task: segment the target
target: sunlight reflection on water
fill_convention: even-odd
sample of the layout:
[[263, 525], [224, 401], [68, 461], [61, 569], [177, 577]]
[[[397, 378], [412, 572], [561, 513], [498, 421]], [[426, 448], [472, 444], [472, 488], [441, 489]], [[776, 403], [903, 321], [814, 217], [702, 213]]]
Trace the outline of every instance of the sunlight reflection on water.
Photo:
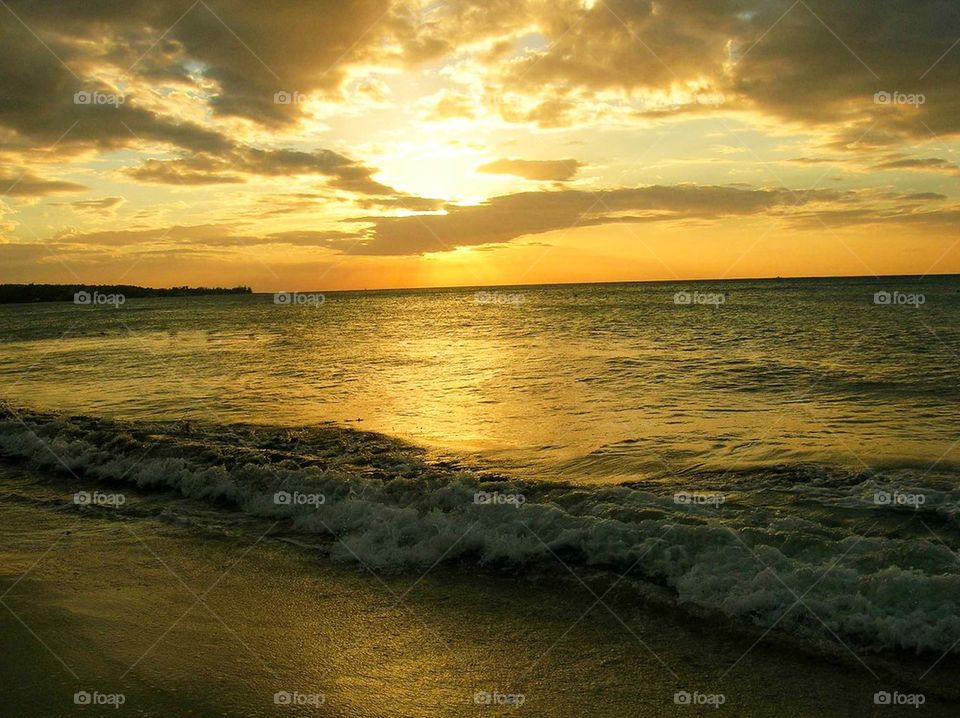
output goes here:
[[[53, 304], [0, 306], [0, 373], [3, 399], [30, 407], [138, 419], [176, 419], [294, 425], [332, 421], [410, 439], [441, 451], [477, 454], [507, 470], [534, 471], [542, 478], [620, 480], [692, 468], [808, 461], [869, 464], [959, 459], [953, 422], [960, 383], [960, 296], [955, 278], [900, 281], [926, 297], [922, 308], [875, 304], [874, 291], [898, 288], [896, 279], [525, 287], [500, 290], [523, 301], [491, 301], [498, 291], [463, 289], [328, 294], [320, 305], [276, 305], [270, 295], [129, 300], [120, 309]], [[676, 292], [723, 293], [722, 304], [676, 303]]]

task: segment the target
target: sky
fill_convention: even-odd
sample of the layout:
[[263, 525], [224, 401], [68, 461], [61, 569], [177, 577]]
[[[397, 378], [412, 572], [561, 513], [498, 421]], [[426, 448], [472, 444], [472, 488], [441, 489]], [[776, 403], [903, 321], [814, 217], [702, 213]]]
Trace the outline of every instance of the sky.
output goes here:
[[653, 0], [450, 0], [446, 1], [338, 0], [87, 0], [79, 2], [1, 1], [0, 6], [0, 282], [250, 286], [261, 292], [401, 287], [786, 276], [960, 273], [960, 6], [953, 0]]

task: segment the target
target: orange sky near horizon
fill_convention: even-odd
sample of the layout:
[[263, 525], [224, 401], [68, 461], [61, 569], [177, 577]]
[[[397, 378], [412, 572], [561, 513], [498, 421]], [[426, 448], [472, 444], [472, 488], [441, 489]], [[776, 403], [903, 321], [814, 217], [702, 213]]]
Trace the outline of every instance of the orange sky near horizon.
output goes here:
[[925, 8], [861, 8], [853, 3], [759, 1], [696, 8], [685, 2], [445, 2], [278, 3], [268, 8], [231, 0], [216, 5], [134, 0], [122, 11], [110, 5], [48, 7], [16, 0], [0, 11], [0, 282], [250, 286], [259, 291], [278, 291], [720, 278], [960, 273], [959, 52], [941, 16]]

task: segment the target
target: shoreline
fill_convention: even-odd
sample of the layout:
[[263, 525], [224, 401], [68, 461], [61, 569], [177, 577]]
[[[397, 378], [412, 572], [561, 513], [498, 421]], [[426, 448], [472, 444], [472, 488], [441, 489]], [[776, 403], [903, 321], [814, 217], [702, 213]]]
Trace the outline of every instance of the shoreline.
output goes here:
[[[572, 573], [595, 577], [601, 588], [621, 580], [631, 603], [647, 602], [750, 632], [792, 637], [822, 656], [833, 643], [847, 643], [858, 653], [881, 656], [912, 671], [908, 650], [933, 657], [953, 649], [955, 622], [944, 610], [951, 598], [955, 555], [929, 548], [928, 527], [940, 531], [946, 540], [956, 540], [940, 498], [924, 506], [923, 524], [908, 533], [899, 507], [875, 507], [859, 495], [875, 489], [869, 477], [823, 474], [812, 486], [820, 498], [806, 515], [795, 510], [791, 520], [815, 520], [816, 527], [785, 536], [775, 528], [792, 525], [776, 515], [784, 500], [756, 504], [752, 497], [781, 490], [791, 480], [799, 480], [797, 497], [809, 498], [809, 474], [749, 476], [744, 484], [711, 484], [701, 475], [701, 487], [725, 498], [716, 507], [679, 502], [672, 493], [680, 486], [598, 486], [518, 480], [475, 474], [456, 464], [432, 461], [422, 450], [381, 434], [327, 426], [297, 432], [236, 425], [212, 433], [195, 424], [123, 424], [108, 420], [27, 413], [5, 424], [0, 443], [11, 467], [27, 466], [20, 492], [8, 481], [7, 498], [31, 500], [41, 479], [45, 506], [107, 517], [115, 512], [133, 518], [161, 518], [216, 536], [250, 525], [266, 527], [274, 520], [282, 539], [330, 559], [390, 572], [417, 572], [448, 565], [459, 571], [540, 575], [558, 562]], [[127, 498], [123, 507], [73, 506], [77, 490], [87, 494], [122, 492]], [[888, 572], [891, 550], [912, 562], [919, 551], [927, 561], [922, 572]], [[523, 497], [522, 505], [488, 504], [492, 498]], [[317, 504], [290, 501], [293, 496], [321, 498]], [[799, 599], [820, 586], [807, 600], [819, 606], [816, 612]], [[832, 502], [822, 500], [826, 491], [838, 492]]]
[[[124, 693], [126, 708], [144, 715], [180, 714], [283, 715], [316, 714], [316, 707], [279, 706], [272, 703], [276, 691], [324, 696], [324, 716], [373, 716], [482, 715], [491, 708], [471, 702], [478, 691], [523, 696], [528, 715], [682, 715], [673, 694], [724, 695], [723, 708], [744, 716], [870, 715], [876, 691], [912, 693], [918, 686], [885, 676], [880, 661], [864, 660], [882, 678], [879, 682], [851, 657], [810, 654], [798, 643], [735, 629], [723, 622], [640, 601], [623, 584], [606, 594], [610, 582], [575, 581], [560, 562], [535, 577], [441, 567], [428, 571], [385, 572], [321, 560], [268, 535], [270, 524], [261, 520], [231, 526], [220, 536], [149, 516], [80, 510], [72, 506], [14, 501], [6, 494], [0, 504], [4, 570], [0, 581], [7, 605], [77, 674], [75, 679], [8, 610], [0, 624], [7, 672], [23, 706], [43, 706], [34, 715], [75, 715], [72, 694], [79, 690]], [[957, 699], [940, 695], [956, 667], [943, 661], [925, 680], [943, 687], [925, 693], [924, 715], [953, 715]], [[29, 472], [5, 468], [3, 477], [30, 481]], [[912, 710], [883, 707], [882, 715], [915, 715]], [[26, 649], [31, 660], [13, 660]], [[584, 615], [599, 595], [604, 601]]]
[[70, 303], [81, 306], [97, 305], [96, 296], [100, 295], [120, 298], [120, 305], [128, 299], [139, 299], [239, 295], [249, 295], [253, 292], [250, 287], [192, 287], [186, 286], [162, 288], [144, 287], [137, 285], [97, 284], [26, 284], [6, 283], [0, 285], [0, 305]]

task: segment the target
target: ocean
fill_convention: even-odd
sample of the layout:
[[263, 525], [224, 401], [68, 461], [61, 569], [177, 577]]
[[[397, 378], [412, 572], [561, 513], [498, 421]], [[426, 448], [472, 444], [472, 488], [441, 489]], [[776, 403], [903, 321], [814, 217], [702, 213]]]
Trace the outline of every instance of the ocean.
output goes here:
[[[926, 666], [960, 651], [960, 435], [956, 418], [960, 388], [960, 278], [930, 277], [609, 284], [140, 299], [113, 305], [36, 304], [0, 306], [0, 450], [8, 467], [55, 480], [85, 510], [100, 510], [126, 486], [138, 498], [109, 508], [130, 518], [159, 517], [200, 535], [257, 520], [278, 523], [272, 535], [311, 558], [389, 575], [434, 571], [586, 576], [677, 614], [718, 616], [738, 627], [851, 658], [911, 656]], [[63, 496], [18, 474], [4, 483], [0, 501], [62, 506]]]
[[[814, 463], [838, 467], [914, 469], [954, 470], [959, 456], [954, 416], [959, 394], [960, 279], [930, 278], [923, 280], [796, 280], [674, 284], [633, 284], [329, 293], [310, 304], [274, 304], [273, 295], [127, 300], [120, 308], [49, 304], [0, 306], [0, 370], [5, 400], [32, 408], [135, 420], [201, 420], [216, 424], [244, 422], [275, 426], [303, 426], [325, 421], [379, 432], [462, 457], [470, 456], [522, 478], [611, 484], [702, 471]], [[923, 297], [924, 304], [875, 304], [876, 292]], [[721, 303], [677, 304], [678, 293], [709, 302], [718, 297]]]

